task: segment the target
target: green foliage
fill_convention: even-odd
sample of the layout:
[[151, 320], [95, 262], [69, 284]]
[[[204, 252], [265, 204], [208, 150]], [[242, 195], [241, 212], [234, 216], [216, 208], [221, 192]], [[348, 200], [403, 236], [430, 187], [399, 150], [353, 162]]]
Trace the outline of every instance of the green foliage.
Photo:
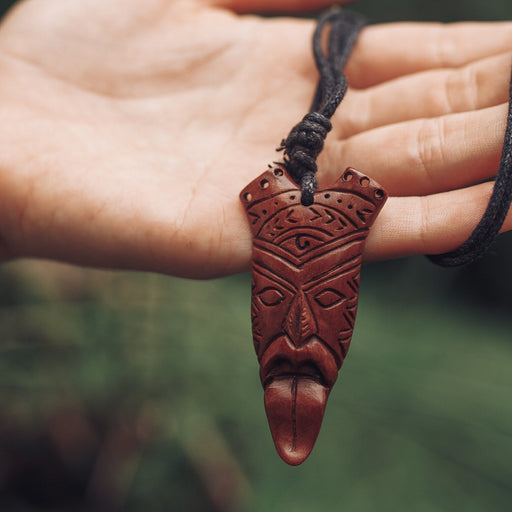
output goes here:
[[[402, 265], [396, 262], [366, 266], [354, 344], [330, 399], [322, 431], [312, 456], [299, 469], [285, 466], [274, 451], [264, 413], [256, 359], [252, 349], [249, 314], [249, 275], [208, 282], [194, 282], [152, 275], [87, 271], [45, 264], [21, 263], [6, 265], [0, 271], [0, 284], [14, 299], [2, 295], [0, 311], [0, 415], [4, 420], [4, 433], [17, 431], [17, 436], [0, 438], [0, 457], [8, 471], [12, 442], [38, 446], [35, 440], [47, 439], [51, 455], [40, 463], [43, 471], [61, 471], [86, 483], [63, 502], [62, 487], [46, 483], [47, 498], [69, 510], [123, 509], [128, 510], [310, 511], [319, 507], [362, 511], [385, 510], [507, 510], [512, 497], [512, 410], [509, 406], [512, 357], [509, 319], [457, 301], [455, 291], [443, 295], [435, 286], [421, 287], [422, 278], [411, 280], [411, 272], [428, 278], [445, 272], [415, 258]], [[17, 494], [0, 478], [0, 486], [12, 511], [27, 499], [27, 482]]]
[[512, 14], [512, 4], [507, 0], [452, 0], [448, 1], [442, 0], [394, 0], [390, 3], [377, 0], [362, 0], [354, 5], [354, 9], [365, 14], [371, 20], [377, 22], [410, 21], [420, 21], [418, 20], [449, 22], [476, 20], [480, 21], [509, 19]]

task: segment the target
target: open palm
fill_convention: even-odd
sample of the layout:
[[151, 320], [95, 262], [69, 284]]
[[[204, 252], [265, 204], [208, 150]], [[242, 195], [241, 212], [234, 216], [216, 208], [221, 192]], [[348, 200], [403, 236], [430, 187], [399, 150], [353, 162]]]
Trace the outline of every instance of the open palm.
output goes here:
[[[239, 191], [277, 158], [274, 148], [308, 109], [317, 78], [310, 48], [313, 21], [279, 17], [271, 19], [233, 13], [251, 8], [269, 8], [265, 0], [223, 2], [223, 7], [201, 0], [70, 0], [25, 0], [0, 24], [0, 246], [4, 257], [35, 256], [105, 267], [139, 269], [195, 277], [221, 275], [248, 269], [251, 250], [250, 234], [238, 197]], [[349, 165], [374, 177], [391, 195], [367, 242], [366, 257], [372, 259], [416, 253], [435, 253], [455, 248], [469, 235], [484, 210], [492, 186], [488, 183], [473, 185], [496, 173], [505, 129], [512, 44], [512, 23], [447, 25], [403, 24], [370, 27], [363, 31], [346, 70], [352, 87], [333, 120], [334, 128], [319, 159], [319, 184], [331, 183]], [[317, 6], [323, 2], [281, 0], [270, 5], [281, 10]], [[504, 229], [512, 228], [509, 218]]]

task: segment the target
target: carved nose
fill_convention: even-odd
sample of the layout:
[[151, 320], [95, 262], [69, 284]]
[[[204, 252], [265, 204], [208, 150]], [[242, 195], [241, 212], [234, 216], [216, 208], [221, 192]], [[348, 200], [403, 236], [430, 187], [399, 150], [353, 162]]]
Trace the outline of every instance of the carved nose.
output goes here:
[[315, 318], [313, 313], [304, 294], [300, 291], [294, 299], [284, 322], [284, 329], [293, 343], [297, 348], [301, 347], [311, 336], [317, 333], [317, 328]]

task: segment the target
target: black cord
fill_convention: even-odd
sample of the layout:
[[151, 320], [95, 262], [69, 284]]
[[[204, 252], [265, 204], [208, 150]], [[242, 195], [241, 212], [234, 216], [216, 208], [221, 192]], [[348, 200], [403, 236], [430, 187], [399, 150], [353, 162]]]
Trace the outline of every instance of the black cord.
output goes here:
[[512, 75], [511, 78], [509, 96], [509, 106], [506, 131], [500, 163], [492, 194], [482, 218], [468, 239], [454, 251], [436, 255], [426, 256], [434, 263], [446, 267], [451, 267], [465, 265], [475, 261], [486, 253], [499, 233], [510, 207], [512, 200]]
[[[359, 33], [365, 24], [363, 18], [344, 10], [336, 9], [325, 13], [318, 22], [313, 38], [313, 51], [320, 78], [309, 113], [291, 131], [287, 138], [283, 140], [279, 149], [284, 151], [284, 166], [296, 183], [300, 185], [302, 190], [301, 203], [306, 206], [312, 205], [314, 199], [313, 194], [317, 187], [317, 182], [315, 176], [317, 169], [316, 159], [323, 148], [325, 139], [332, 127], [330, 119], [345, 95], [348, 85], [343, 70]], [[322, 35], [327, 24], [331, 25], [328, 41], [327, 55], [325, 55], [322, 46]]]
[[[319, 19], [313, 38], [313, 51], [320, 78], [309, 113], [294, 127], [278, 149], [284, 151], [284, 166], [295, 182], [301, 186], [301, 203], [306, 206], [313, 204], [317, 182], [315, 177], [317, 170], [316, 160], [323, 147], [325, 139], [332, 127], [330, 119], [345, 95], [348, 85], [343, 71], [359, 33], [366, 23], [364, 19], [353, 13], [337, 8], [326, 13]], [[465, 265], [485, 255], [501, 228], [512, 203], [512, 76], [511, 78], [509, 96], [509, 107], [504, 145], [493, 191], [486, 210], [481, 220], [468, 239], [456, 250], [442, 254], [426, 256], [434, 263], [446, 267]], [[322, 47], [322, 37], [325, 27], [330, 24], [326, 56]]]

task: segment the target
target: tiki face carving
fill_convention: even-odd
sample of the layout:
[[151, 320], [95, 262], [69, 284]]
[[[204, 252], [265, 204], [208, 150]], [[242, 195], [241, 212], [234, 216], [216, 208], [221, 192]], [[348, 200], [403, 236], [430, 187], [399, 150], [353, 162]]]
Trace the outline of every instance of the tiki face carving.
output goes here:
[[375, 182], [353, 169], [348, 169], [330, 189], [315, 193], [315, 203], [307, 208], [300, 203], [300, 191], [280, 167], [265, 173], [246, 187], [240, 196], [247, 213], [253, 235], [252, 297], [251, 312], [254, 344], [260, 365], [260, 376], [265, 392], [265, 407], [275, 445], [281, 457], [290, 464], [300, 464], [309, 454], [319, 432], [328, 395], [349, 348], [356, 315], [362, 253], [369, 229], [385, 201], [385, 194]]

